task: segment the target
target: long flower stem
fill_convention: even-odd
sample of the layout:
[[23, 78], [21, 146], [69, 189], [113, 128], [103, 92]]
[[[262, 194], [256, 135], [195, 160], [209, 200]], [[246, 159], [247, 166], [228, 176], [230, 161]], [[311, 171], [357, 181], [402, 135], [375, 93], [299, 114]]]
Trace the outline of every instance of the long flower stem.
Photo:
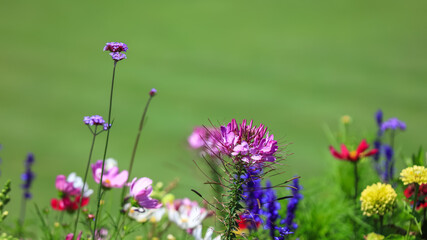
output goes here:
[[[153, 96], [151, 94], [145, 106], [140, 122], [137, 134], [134, 145], [131, 157], [130, 164], [128, 169], [129, 179], [130, 179], [136, 153], [140, 138], [144, 123], [147, 111]], [[127, 187], [123, 187], [121, 196], [121, 200], [124, 201], [124, 197], [126, 192]], [[122, 205], [125, 202], [121, 202]]]
[[21, 200], [20, 218], [19, 221], [19, 236], [22, 236], [22, 232], [24, 224], [26, 212], [26, 207], [27, 199], [26, 199], [24, 194], [23, 193]]
[[355, 193], [354, 198], [355, 204], [357, 204], [358, 188], [358, 173], [357, 162], [355, 162], [354, 165], [354, 187]]
[[[102, 164], [100, 180], [98, 189], [97, 210], [96, 210], [94, 226], [93, 233], [93, 237], [95, 238], [96, 227], [97, 225], [99, 212], [100, 206], [100, 202], [102, 197], [101, 193], [102, 187], [103, 178], [104, 168], [107, 152], [108, 145], [110, 132], [111, 128], [108, 128], [107, 133], [103, 159]], [[117, 62], [118, 61], [114, 61], [113, 73], [112, 78], [111, 88], [110, 95], [109, 107], [108, 120], [107, 124], [111, 124], [112, 101], [113, 97], [114, 83], [115, 73]]]
[[225, 224], [225, 229], [224, 240], [231, 240], [236, 238], [234, 231], [238, 229], [237, 221], [239, 218], [238, 211], [241, 209], [240, 202], [242, 198], [243, 189], [242, 191], [243, 180], [241, 177], [244, 171], [244, 166], [241, 164], [237, 164], [237, 169], [234, 181], [231, 187], [230, 196], [230, 200], [225, 207], [228, 212], [224, 220]]
[[380, 226], [379, 229], [379, 233], [382, 234], [383, 234], [383, 221], [384, 217], [385, 216], [381, 215], [379, 217]]
[[96, 132], [97, 128], [97, 125], [95, 125], [95, 131], [91, 133], [93, 134], [92, 143], [90, 149], [89, 156], [87, 164], [84, 178], [83, 185], [82, 189], [79, 203], [77, 211], [77, 216], [75, 222], [73, 234], [74, 237], [76, 235], [77, 227], [81, 210], [82, 200], [83, 202], [83, 196], [85, 188], [90, 165], [93, 151], [96, 137], [97, 136]]
[[[416, 182], [415, 184], [415, 188], [414, 201], [412, 208], [412, 210], [411, 214], [414, 215], [417, 203], [418, 198], [419, 186]], [[407, 239], [409, 239], [409, 235], [412, 224], [412, 220], [411, 218], [410, 223], [407, 231], [406, 238]]]

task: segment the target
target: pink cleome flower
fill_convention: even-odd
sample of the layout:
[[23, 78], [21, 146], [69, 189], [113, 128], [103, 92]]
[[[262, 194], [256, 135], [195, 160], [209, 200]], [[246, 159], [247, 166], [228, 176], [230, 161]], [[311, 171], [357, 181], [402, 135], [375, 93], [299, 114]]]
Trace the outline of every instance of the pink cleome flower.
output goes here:
[[221, 153], [233, 157], [234, 160], [240, 160], [251, 165], [257, 165], [262, 164], [265, 162], [273, 162], [277, 160], [275, 154], [278, 150], [277, 141], [274, 140], [274, 136], [269, 134], [266, 127], [261, 123], [258, 127], [253, 125], [252, 119], [248, 125], [246, 120], [243, 120], [239, 126], [234, 118], [232, 121], [226, 126], [221, 126], [220, 131], [220, 136], [216, 137], [217, 147]]

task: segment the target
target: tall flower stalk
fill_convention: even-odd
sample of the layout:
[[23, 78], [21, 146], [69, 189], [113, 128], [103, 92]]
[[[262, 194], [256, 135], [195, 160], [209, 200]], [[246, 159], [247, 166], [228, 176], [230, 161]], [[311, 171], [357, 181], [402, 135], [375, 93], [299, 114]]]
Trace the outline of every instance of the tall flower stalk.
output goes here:
[[[207, 182], [213, 184], [221, 184], [228, 193], [220, 209], [224, 214], [222, 221], [224, 225], [224, 233], [222, 238], [226, 240], [236, 239], [236, 233], [239, 227], [240, 217], [243, 212], [242, 200], [243, 200], [244, 187], [252, 179], [246, 177], [249, 169], [262, 169], [271, 166], [276, 163], [276, 154], [278, 147], [273, 135], [270, 135], [264, 125], [254, 126], [252, 121], [248, 123], [245, 119], [239, 125], [234, 118], [230, 123], [225, 126], [221, 126], [219, 130], [209, 133], [214, 140], [212, 144], [206, 142], [205, 146], [209, 152], [217, 158], [219, 163], [226, 175], [222, 179], [221, 183], [213, 182]], [[263, 174], [258, 177], [262, 178]]]
[[[156, 95], [157, 91], [157, 90], [153, 88], [149, 93], [149, 97], [147, 102], [144, 108], [140, 122], [137, 134], [132, 152], [129, 168], [128, 169], [129, 176], [130, 178], [131, 174], [137, 149], [142, 131], [144, 124], [149, 105], [150, 105], [152, 98]], [[122, 200], [124, 200], [125, 195], [127, 188], [128, 187], [123, 187], [121, 197]], [[122, 202], [121, 202], [122, 204], [124, 203]]]
[[21, 201], [21, 207], [20, 211], [21, 211], [19, 221], [21, 228], [23, 224], [25, 219], [26, 209], [26, 204], [28, 200], [32, 198], [32, 195], [30, 191], [31, 186], [33, 181], [35, 177], [35, 175], [31, 168], [34, 162], [34, 155], [31, 153], [29, 153], [25, 161], [25, 168], [26, 168], [25, 172], [21, 175], [21, 179], [23, 180], [23, 184], [21, 186], [23, 190], [23, 193]]
[[[114, 87], [115, 74], [117, 63], [121, 60], [126, 59], [126, 55], [121, 51], [127, 52], [128, 48], [125, 43], [110, 42], [104, 47], [104, 51], [110, 51], [111, 56], [114, 61], [112, 78], [109, 102], [108, 114], [108, 118], [107, 122], [111, 124], [111, 119], [112, 107]], [[111, 128], [108, 128], [107, 133], [102, 164], [101, 176], [98, 188], [97, 201], [97, 207], [96, 211], [94, 225], [93, 234], [94, 238], [95, 236], [96, 229], [99, 218], [100, 203], [102, 196], [102, 187], [104, 171], [104, 167], [107, 153], [110, 132]]]
[[[105, 121], [101, 116], [97, 115], [89, 117], [89, 116], [84, 117], [84, 124], [87, 125], [92, 135], [92, 141], [89, 153], [89, 155], [87, 163], [83, 182], [83, 188], [81, 189], [85, 189], [86, 185], [87, 178], [91, 161], [96, 138], [96, 136], [100, 134], [102, 132], [108, 130], [109, 126], [109, 123], [105, 123]], [[81, 197], [79, 203], [77, 212], [77, 216], [75, 221], [73, 235], [74, 236], [76, 235], [77, 227], [79, 219], [82, 203], [83, 201], [83, 197]], [[104, 130], [98, 131], [98, 130], [98, 126], [102, 126]], [[94, 129], [92, 129], [92, 126], [94, 126]]]
[[338, 159], [350, 162], [354, 164], [354, 193], [355, 191], [354, 200], [356, 204], [357, 202], [358, 190], [358, 173], [357, 164], [361, 158], [374, 155], [379, 151], [375, 148], [368, 151], [369, 145], [364, 138], [360, 143], [356, 150], [352, 151], [349, 151], [347, 147], [343, 144], [341, 146], [341, 152], [337, 152], [331, 145], [329, 148], [331, 155]]

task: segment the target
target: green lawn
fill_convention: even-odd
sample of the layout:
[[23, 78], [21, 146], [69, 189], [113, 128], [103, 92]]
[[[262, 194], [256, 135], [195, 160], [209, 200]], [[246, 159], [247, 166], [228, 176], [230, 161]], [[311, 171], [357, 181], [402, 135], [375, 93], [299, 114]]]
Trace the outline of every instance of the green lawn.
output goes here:
[[[83, 116], [94, 114], [107, 115], [107, 102], [113, 62], [102, 49], [107, 41], [120, 41], [129, 44], [128, 59], [118, 63], [113, 113], [115, 124], [111, 134], [109, 156], [116, 158], [122, 167], [127, 168], [142, 109], [151, 88], [158, 88], [158, 94], [152, 102], [133, 174], [139, 177], [146, 176], [158, 181], [168, 182], [175, 178], [182, 179], [176, 195], [197, 198], [189, 189], [193, 188], [205, 193], [209, 190], [203, 186], [204, 177], [193, 164], [196, 155], [188, 149], [186, 139], [194, 126], [214, 122], [225, 123], [232, 119], [254, 119], [257, 124], [264, 122], [283, 144], [292, 143], [287, 149], [291, 155], [282, 168], [287, 172], [280, 178], [288, 178], [298, 173], [304, 181], [322, 178], [330, 166], [324, 125], [335, 127], [341, 115], [348, 114], [354, 118], [354, 138], [372, 137], [375, 132], [374, 111], [383, 108], [386, 117], [398, 117], [407, 123], [408, 130], [398, 136], [398, 144], [407, 156], [423, 144], [426, 148], [427, 32], [427, 3], [423, 1], [275, 1], [101, 1], [48, 1], [1, 1], [0, 74], [0, 141], [3, 145], [0, 184], [10, 177], [13, 181], [13, 201], [9, 207], [13, 218], [18, 216], [20, 175], [27, 152], [34, 152], [36, 157], [34, 191], [34, 200], [41, 206], [48, 205], [51, 198], [57, 195], [54, 185], [55, 176], [75, 171], [82, 176], [92, 137], [82, 122]], [[102, 158], [104, 135], [96, 146], [95, 158]]]

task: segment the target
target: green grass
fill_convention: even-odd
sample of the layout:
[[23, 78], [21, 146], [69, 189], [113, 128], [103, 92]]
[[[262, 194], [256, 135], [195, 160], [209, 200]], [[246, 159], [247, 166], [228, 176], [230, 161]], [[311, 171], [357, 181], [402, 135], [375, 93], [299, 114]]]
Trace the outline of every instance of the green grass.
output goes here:
[[[179, 176], [181, 180], [177, 195], [198, 198], [189, 191], [192, 187], [205, 193], [209, 190], [202, 184], [204, 178], [191, 161], [196, 158], [187, 147], [186, 140], [194, 125], [209, 124], [209, 120], [224, 123], [232, 119], [254, 119], [256, 123], [264, 123], [284, 143], [292, 143], [286, 150], [293, 154], [284, 164], [285, 179], [299, 173], [303, 182], [308, 179], [321, 179], [330, 166], [326, 160], [328, 142], [323, 131], [323, 125], [335, 125], [341, 115], [350, 114], [361, 132], [352, 132], [359, 138], [370, 137], [375, 133], [374, 112], [381, 107], [387, 117], [397, 116], [408, 124], [408, 130], [399, 136], [399, 145], [406, 155], [416, 151], [421, 143], [425, 145], [426, 128], [425, 93], [427, 86], [427, 33], [425, 29], [427, 5], [425, 1], [402, 2], [394, 1], [262, 1], [193, 1], [137, 1], [125, 2], [111, 1], [95, 2], [81, 1], [61, 2], [55, 1], [29, 2], [3, 1], [0, 5], [3, 10], [0, 20], [2, 54], [0, 58], [0, 130], [2, 183], [10, 177], [13, 181], [11, 218], [18, 217], [20, 176], [27, 151], [36, 155], [34, 191], [34, 200], [41, 206], [48, 205], [50, 199], [56, 196], [54, 185], [55, 175], [73, 172], [83, 175], [91, 137], [82, 120], [84, 115], [97, 114], [106, 115], [109, 87], [113, 63], [107, 54], [101, 51], [106, 41], [122, 41], [129, 45], [128, 59], [119, 63], [113, 111], [115, 126], [111, 133], [109, 155], [117, 159], [122, 167], [127, 167], [143, 106], [153, 86], [159, 91], [152, 104], [133, 172], [134, 176], [146, 176], [158, 181], [168, 182]], [[101, 158], [103, 143], [101, 137], [96, 146], [95, 159]]]

